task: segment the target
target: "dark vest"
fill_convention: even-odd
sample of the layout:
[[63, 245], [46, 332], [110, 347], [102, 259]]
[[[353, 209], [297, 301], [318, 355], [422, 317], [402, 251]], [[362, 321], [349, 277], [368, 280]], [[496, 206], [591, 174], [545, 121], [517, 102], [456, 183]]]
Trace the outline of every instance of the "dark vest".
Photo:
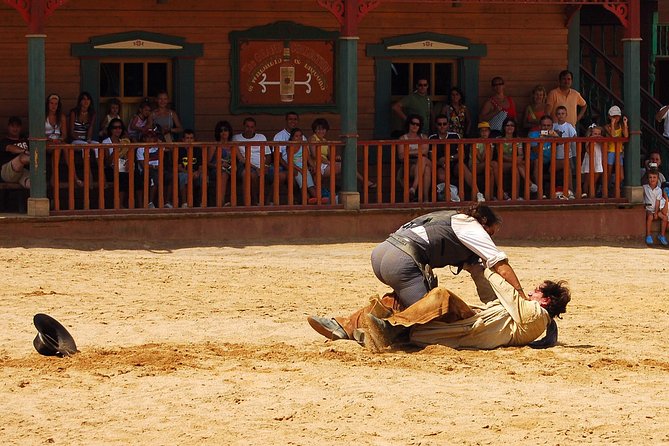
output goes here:
[[402, 226], [402, 229], [409, 229], [421, 226], [425, 228], [429, 241], [428, 247], [422, 246], [417, 247], [423, 260], [433, 268], [440, 268], [448, 265], [461, 267], [465, 263], [474, 263], [479, 260], [479, 256], [462, 244], [455, 234], [451, 226], [451, 217], [458, 212], [453, 211], [437, 211], [419, 217]]

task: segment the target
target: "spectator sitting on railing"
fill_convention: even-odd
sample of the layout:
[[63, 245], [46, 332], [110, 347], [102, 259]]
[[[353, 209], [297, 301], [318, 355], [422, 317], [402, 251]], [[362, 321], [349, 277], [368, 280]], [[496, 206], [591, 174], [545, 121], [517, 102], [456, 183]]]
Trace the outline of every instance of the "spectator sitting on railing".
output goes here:
[[[486, 163], [486, 143], [476, 143], [473, 147], [468, 166], [472, 175], [476, 174], [478, 191], [476, 197], [478, 202], [482, 202], [485, 201], [485, 196], [481, 191], [485, 186], [485, 177], [482, 182], [478, 181], [480, 175], [485, 173]], [[479, 139], [489, 139], [491, 132], [490, 124], [486, 121], [478, 122]], [[496, 161], [491, 160], [490, 165], [494, 182], [494, 173], [496, 170], [497, 165]], [[474, 169], [473, 159], [476, 158], [476, 168]]]
[[[615, 190], [621, 186], [624, 179], [624, 171], [623, 167], [624, 153], [624, 149], [622, 143], [608, 142], [607, 165], [607, 173], [608, 181], [614, 184], [614, 188], [610, 192], [615, 195]], [[608, 111], [608, 122], [605, 127], [607, 134], [614, 138], [628, 138], [629, 134], [627, 117], [623, 116], [620, 107], [613, 105]], [[616, 162], [615, 157], [616, 146], [618, 146], [619, 153], [620, 173], [620, 178], [615, 179], [614, 167]]]
[[30, 173], [27, 168], [30, 164], [30, 156], [28, 140], [22, 136], [22, 123], [20, 118], [13, 116], [8, 119], [7, 136], [0, 141], [0, 155], [1, 177], [2, 181], [9, 183], [18, 183], [22, 188], [30, 189]]
[[[552, 143], [548, 142], [541, 143], [537, 142], [533, 142], [531, 145], [531, 151], [530, 158], [534, 183], [538, 183], [539, 175], [539, 171], [540, 167], [544, 171], [541, 173], [547, 173], [547, 169], [550, 165], [551, 161], [552, 147]], [[535, 131], [530, 131], [527, 137], [534, 138], [555, 138], [560, 136], [553, 130], [553, 119], [548, 115], [543, 115], [540, 120], [540, 129]], [[542, 154], [542, 166], [539, 166], [538, 160], [540, 151]], [[542, 198], [548, 198], [544, 194]], [[545, 174], [542, 178], [546, 178]]]
[[[238, 170], [239, 174], [242, 179], [249, 175], [251, 186], [251, 204], [255, 205], [259, 204], [259, 173], [261, 162], [265, 165], [271, 163], [271, 148], [267, 145], [253, 145], [249, 147], [250, 153], [250, 165], [245, 165], [246, 161], [246, 146], [240, 145], [236, 153], [238, 161], [244, 168]], [[262, 142], [267, 141], [265, 135], [256, 132], [256, 120], [252, 117], [246, 117], [243, 122], [243, 132], [233, 136], [233, 141], [248, 142]]]
[[[110, 147], [106, 159], [107, 170], [106, 175], [108, 179], [113, 179], [113, 167], [114, 151], [118, 151], [118, 167], [119, 189], [119, 199], [121, 207], [125, 207], [126, 203], [127, 195], [129, 191], [129, 177], [128, 160], [127, 155], [129, 151], [129, 147]], [[105, 132], [109, 136], [101, 142], [104, 144], [126, 144], [131, 142], [127, 137], [124, 122], [119, 118], [113, 118], [109, 123]]]
[[667, 246], [666, 232], [668, 220], [668, 211], [667, 200], [659, 184], [659, 176], [657, 170], [652, 169], [648, 173], [648, 184], [643, 185], [644, 195], [644, 200], [646, 207], [646, 235], [645, 242], [649, 245], [653, 245], [653, 239], [651, 233], [652, 221], [657, 220], [661, 220], [661, 228], [658, 240], [662, 245]]
[[[287, 147], [287, 152], [293, 152], [293, 157], [294, 177], [297, 184], [301, 190], [303, 187], [304, 176], [306, 174], [308, 202], [310, 204], [317, 204], [317, 194], [313, 177], [309, 169], [304, 167], [305, 154], [307, 163], [310, 163], [309, 158], [304, 149], [304, 145]], [[294, 127], [289, 134], [289, 141], [294, 142], [305, 142], [305, 137], [301, 129]], [[322, 197], [321, 201], [325, 204], [329, 202], [329, 198]]]
[[[143, 206], [143, 197], [144, 163], [145, 156], [148, 154], [149, 175], [149, 199], [148, 208], [156, 208], [156, 203], [158, 188], [160, 163], [159, 156], [160, 146], [159, 148], [160, 137], [155, 131], [148, 131], [142, 138], [146, 146], [137, 148], [137, 163], [138, 177], [136, 182], [138, 187], [138, 203]], [[163, 178], [166, 183], [170, 180], [169, 169], [165, 169]], [[166, 203], [165, 207], [172, 207], [170, 203]]]
[[133, 118], [132, 118], [128, 127], [128, 135], [132, 142], [140, 142], [143, 135], [151, 131], [153, 125], [151, 117], [151, 104], [148, 98], [145, 98], [140, 104], [137, 112]]
[[[409, 168], [409, 180], [412, 184], [409, 188], [409, 197], [411, 201], [416, 201], [418, 186], [421, 179], [419, 176], [419, 168], [422, 168], [423, 196], [424, 201], [429, 201], [429, 197], [431, 181], [431, 163], [428, 157], [429, 153], [429, 144], [415, 144], [399, 144], [397, 154], [400, 165], [400, 172], [398, 175], [400, 182], [404, 182], [404, 168]], [[427, 139], [427, 136], [419, 132], [423, 125], [421, 116], [416, 114], [412, 114], [407, 117], [406, 125], [407, 133], [400, 136], [399, 140], [412, 140]], [[408, 151], [409, 167], [404, 167], [405, 155]]]
[[[515, 167], [520, 178], [525, 182], [525, 171], [523, 163], [524, 155], [523, 143], [510, 141], [509, 140], [517, 138], [517, 124], [514, 118], [506, 118], [502, 125], [502, 130], [503, 134], [499, 137], [507, 140], [500, 143], [501, 153], [502, 158], [499, 160], [499, 151], [497, 148], [495, 152], [498, 156], [497, 162], [502, 164], [503, 174], [502, 179], [498, 177], [498, 169], [495, 169], [495, 179], [497, 183], [498, 190], [504, 188], [504, 175], [511, 175], [514, 168], [513, 159], [514, 148], [517, 152], [517, 158]], [[511, 200], [511, 195], [503, 190], [503, 198], [506, 200]], [[518, 200], [523, 200], [523, 196], [518, 196]], [[516, 184], [520, 185], [520, 181]]]
[[[558, 191], [555, 198], [562, 199], [575, 199], [572, 184], [572, 178], [576, 168], [576, 145], [573, 141], [569, 146], [567, 155], [569, 164], [569, 175], [567, 179], [568, 185], [562, 185], [562, 191]], [[555, 112], [557, 118], [557, 122], [553, 124], [553, 129], [561, 138], [572, 138], [577, 136], [576, 130], [572, 124], [567, 121], [567, 108], [564, 106], [558, 106]], [[556, 148], [556, 184], [563, 184], [563, 173], [565, 169], [565, 144], [558, 144]], [[567, 195], [565, 196], [564, 191], [565, 187], [567, 190]]]
[[[231, 170], [232, 148], [229, 144], [233, 136], [233, 131], [231, 125], [228, 121], [218, 121], [214, 130], [215, 140], [221, 144], [221, 199], [225, 207], [231, 203], [226, 201], [227, 187], [231, 177]], [[208, 163], [209, 171], [213, 173], [209, 175], [209, 180], [214, 186], [216, 183], [216, 175], [212, 174], [217, 171], [217, 150], [211, 150], [210, 157]]]
[[[273, 141], [287, 141], [291, 140], [291, 134], [294, 129], [298, 127], [299, 121], [299, 114], [293, 111], [290, 111], [285, 114], [285, 127], [273, 136]], [[280, 152], [280, 182], [285, 183], [287, 178], [288, 161], [287, 146], [283, 145], [273, 149], [273, 153], [277, 148]], [[271, 184], [273, 179], [272, 177], [274, 169], [273, 158], [272, 159], [272, 165], [270, 168], [270, 174], [269, 181]], [[303, 134], [303, 140], [306, 141], [306, 138]]]
[[[594, 192], [596, 192], [600, 181], [601, 175], [603, 172], [603, 150], [601, 142], [589, 142], [586, 146], [586, 148], [581, 167], [581, 173], [584, 174], [582, 181], [582, 188], [583, 192], [580, 198], [587, 198], [589, 194], [590, 184], [590, 175], [594, 176]], [[592, 124], [588, 129], [585, 137], [600, 138], [604, 135], [604, 130], [602, 127]], [[592, 173], [590, 171], [590, 152], [593, 152], [593, 159], [594, 169]]]
[[[193, 189], [201, 187], [202, 159], [202, 148], [199, 146], [193, 146], [196, 140], [194, 131], [191, 129], [184, 129], [182, 140], [185, 146], [179, 147], [178, 164], [178, 183], [181, 206], [183, 208], [189, 207], [188, 200], [188, 185], [189, 177], [188, 166], [192, 163], [192, 173]], [[189, 147], [192, 147], [192, 157], [187, 156]]]
[[[458, 144], [449, 144], [449, 156], [448, 165], [446, 162], [446, 144], [437, 144], [433, 150], [436, 149], [437, 167], [437, 188], [445, 188], [446, 174], [444, 166], [447, 165], [450, 173], [450, 185], [458, 184]], [[437, 132], [429, 136], [429, 140], [434, 140], [461, 139], [459, 134], [450, 131], [450, 124], [448, 116], [444, 114], [440, 114], [436, 118], [435, 122], [437, 130]], [[471, 171], [465, 166], [465, 178], [470, 185], [471, 183]], [[450, 201], [459, 201], [459, 197], [452, 197]], [[458, 190], [451, 187], [451, 191]]]

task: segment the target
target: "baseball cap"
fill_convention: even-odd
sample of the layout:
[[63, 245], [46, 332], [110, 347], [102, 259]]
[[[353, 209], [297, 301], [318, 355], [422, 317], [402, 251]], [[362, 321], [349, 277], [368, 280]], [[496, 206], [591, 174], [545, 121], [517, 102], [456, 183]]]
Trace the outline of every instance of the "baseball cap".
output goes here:
[[608, 115], [611, 116], [621, 116], [622, 114], [620, 107], [619, 107], [615, 105], [608, 110]]

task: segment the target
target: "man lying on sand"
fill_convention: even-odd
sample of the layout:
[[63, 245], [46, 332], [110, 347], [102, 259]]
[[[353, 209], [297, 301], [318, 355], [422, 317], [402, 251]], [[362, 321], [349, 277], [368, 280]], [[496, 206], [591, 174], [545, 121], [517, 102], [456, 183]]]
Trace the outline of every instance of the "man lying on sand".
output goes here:
[[[540, 284], [523, 299], [517, 290], [496, 273], [479, 265], [471, 265], [467, 267], [475, 280], [480, 297], [485, 304], [470, 306], [449, 290], [442, 288], [433, 289], [417, 302], [405, 309], [399, 308], [392, 294], [370, 300], [370, 304], [347, 318], [330, 319], [311, 316], [307, 320], [317, 332], [331, 339], [355, 339], [373, 351], [380, 351], [391, 345], [400, 334], [408, 331], [409, 341], [420, 346], [435, 344], [445, 345], [454, 348], [491, 349], [504, 346], [520, 346], [532, 344], [536, 347], [548, 347], [557, 343], [557, 326], [553, 319], [564, 312], [571, 299], [570, 292], [564, 281], [555, 282], [547, 280]], [[540, 341], [533, 343], [545, 330], [548, 335]]]

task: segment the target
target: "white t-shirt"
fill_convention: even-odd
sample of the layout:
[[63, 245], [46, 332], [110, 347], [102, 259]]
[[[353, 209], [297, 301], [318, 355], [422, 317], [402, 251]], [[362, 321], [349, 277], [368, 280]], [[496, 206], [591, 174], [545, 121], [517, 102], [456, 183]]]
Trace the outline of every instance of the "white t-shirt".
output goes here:
[[451, 226], [456, 236], [464, 245], [475, 253], [484, 260], [487, 268], [491, 268], [499, 262], [508, 258], [506, 254], [498, 249], [488, 233], [485, 230], [481, 224], [472, 217], [464, 214], [456, 214], [451, 217]]
[[[254, 145], [250, 147], [251, 153], [250, 157], [251, 163], [254, 167], [258, 168], [260, 167], [261, 159], [260, 153], [261, 149], [261, 145]], [[232, 141], [247, 142], [267, 141], [266, 137], [263, 134], [257, 133], [251, 138], [245, 138], [242, 133], [234, 135]], [[271, 148], [265, 144], [264, 154], [266, 155], [271, 154]], [[245, 158], [245, 146], [239, 146], [239, 150], [241, 155]]]
[[663, 197], [662, 190], [659, 185], [652, 189], [649, 184], [643, 185], [644, 195], [644, 200], [646, 211], [651, 212], [655, 212], [656, 210], [655, 206], [657, 201], [660, 201], [659, 207], [657, 211], [663, 209], [666, 203]]
[[[564, 138], [576, 137], [577, 133], [575, 129], [571, 123], [567, 122], [562, 124], [554, 123], [553, 125], [553, 129]], [[564, 159], [564, 144], [558, 144], [556, 152], [556, 159]], [[569, 158], [574, 158], [576, 155], [576, 143], [570, 143], [569, 154]]]

